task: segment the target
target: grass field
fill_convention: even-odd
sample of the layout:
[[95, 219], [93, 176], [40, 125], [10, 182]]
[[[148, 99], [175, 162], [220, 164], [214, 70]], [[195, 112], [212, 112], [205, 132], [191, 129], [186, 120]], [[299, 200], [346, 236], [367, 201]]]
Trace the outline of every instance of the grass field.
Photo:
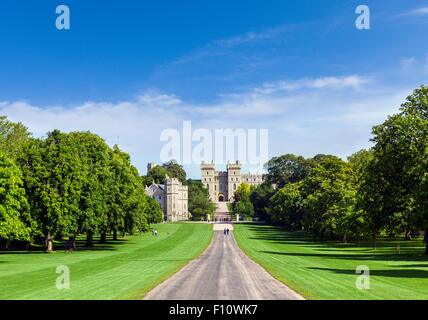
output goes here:
[[[428, 299], [428, 258], [423, 255], [424, 249], [421, 239], [410, 241], [379, 241], [377, 251], [373, 251], [370, 242], [362, 243], [360, 248], [353, 244], [343, 244], [339, 242], [316, 242], [308, 235], [296, 232], [287, 232], [280, 228], [266, 225], [246, 224], [234, 225], [234, 235], [239, 245], [247, 255], [263, 267], [276, 278], [309, 299]], [[370, 290], [357, 290], [356, 285], [357, 276], [356, 268], [361, 265], [367, 265], [370, 270]], [[397, 244], [400, 244], [400, 253], [397, 252]]]
[[[25, 251], [19, 252], [0, 252], [0, 299], [140, 299], [152, 288], [170, 276], [201, 253], [209, 245], [213, 233], [211, 225], [203, 224], [176, 223], [154, 225], [152, 227], [158, 230], [158, 237], [149, 234], [129, 236], [125, 239], [120, 238], [116, 241], [109, 240], [107, 245], [96, 244], [94, 248], [88, 248], [69, 253], [64, 253], [64, 245], [56, 246], [57, 253], [47, 254], [40, 251], [28, 255]], [[69, 267], [70, 273], [70, 289], [57, 290], [56, 285], [56, 279], [60, 274], [55, 273], [58, 265], [65, 265]], [[83, 238], [78, 243], [84, 244]]]

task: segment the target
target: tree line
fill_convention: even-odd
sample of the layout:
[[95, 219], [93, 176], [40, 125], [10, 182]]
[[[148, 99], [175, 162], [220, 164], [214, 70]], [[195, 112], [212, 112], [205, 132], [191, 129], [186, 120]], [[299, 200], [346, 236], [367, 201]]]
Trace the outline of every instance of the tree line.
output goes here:
[[358, 243], [362, 237], [371, 238], [375, 249], [378, 236], [394, 236], [403, 234], [406, 239], [411, 239], [413, 232], [425, 231], [426, 252], [428, 256], [428, 134], [428, 87], [422, 85], [401, 105], [400, 112], [388, 117], [383, 123], [372, 127], [372, 136], [373, 147], [368, 150], [363, 149], [352, 155], [345, 161], [333, 155], [319, 154], [311, 158], [288, 154], [272, 158], [265, 166], [267, 172], [264, 183], [256, 187], [243, 186], [239, 188], [237, 200], [233, 206], [235, 212], [241, 215], [252, 215], [266, 221], [284, 226], [290, 229], [308, 231], [320, 237], [341, 238], [344, 243], [351, 238]]
[[69, 239], [71, 247], [75, 247], [76, 236], [86, 234], [86, 246], [92, 246], [94, 234], [100, 235], [100, 243], [105, 243], [107, 234], [112, 234], [115, 240], [119, 232], [125, 236], [127, 232], [147, 231], [150, 224], [163, 221], [163, 213], [158, 203], [145, 194], [144, 178], [139, 176], [137, 169], [131, 163], [130, 156], [115, 146], [111, 149], [102, 138], [89, 132], [77, 132], [63, 133], [57, 130], [50, 132], [42, 139], [32, 138], [26, 127], [20, 123], [13, 123], [5, 117], [0, 117], [0, 242], [7, 247], [11, 241], [44, 242], [45, 252], [54, 251], [53, 240]]

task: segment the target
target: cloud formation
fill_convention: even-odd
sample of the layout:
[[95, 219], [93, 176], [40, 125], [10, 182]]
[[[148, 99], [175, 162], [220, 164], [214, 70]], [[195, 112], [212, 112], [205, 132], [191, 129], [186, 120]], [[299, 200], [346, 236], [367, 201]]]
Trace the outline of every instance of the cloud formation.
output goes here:
[[[356, 151], [369, 145], [371, 127], [383, 121], [388, 114], [395, 113], [404, 99], [412, 90], [397, 90], [373, 85], [373, 80], [356, 75], [340, 77], [308, 78], [267, 83], [244, 92], [219, 96], [218, 100], [202, 104], [187, 103], [174, 95], [150, 91], [122, 102], [87, 102], [70, 107], [58, 106], [38, 106], [24, 101], [0, 102], [0, 113], [8, 116], [10, 120], [23, 122], [37, 138], [56, 128], [66, 132], [88, 130], [101, 136], [110, 144], [118, 143], [120, 147], [131, 154], [134, 163], [141, 173], [145, 172], [146, 163], [150, 161], [159, 161], [159, 154], [163, 145], [160, 141], [160, 134], [165, 129], [172, 128], [181, 131], [183, 120], [192, 120], [192, 129], [204, 128], [213, 131], [217, 129], [269, 129], [269, 156], [291, 153], [312, 156], [317, 153], [330, 153], [345, 157]], [[196, 164], [187, 168], [191, 177], [197, 178], [200, 170]]]

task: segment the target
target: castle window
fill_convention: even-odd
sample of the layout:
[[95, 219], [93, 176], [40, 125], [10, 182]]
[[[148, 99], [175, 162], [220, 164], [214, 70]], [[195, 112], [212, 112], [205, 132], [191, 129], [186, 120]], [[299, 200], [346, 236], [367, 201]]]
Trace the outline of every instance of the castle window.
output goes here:
[[209, 174], [208, 170], [207, 172], [207, 176]]
[[215, 191], [216, 189], [216, 184], [214, 187]]
[[220, 187], [220, 191], [222, 191], [222, 185], [220, 185], [219, 189]]
[[160, 194], [158, 198], [160, 201], [162, 198], [162, 196]]
[[209, 184], [207, 184], [207, 189], [209, 189]]
[[233, 187], [234, 189], [235, 191], [236, 189], [236, 185], [235, 183]]

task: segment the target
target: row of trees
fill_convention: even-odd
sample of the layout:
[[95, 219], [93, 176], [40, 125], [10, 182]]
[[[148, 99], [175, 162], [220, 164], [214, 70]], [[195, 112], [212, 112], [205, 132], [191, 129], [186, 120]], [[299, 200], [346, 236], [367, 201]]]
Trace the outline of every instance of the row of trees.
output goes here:
[[161, 208], [155, 200], [145, 195], [145, 185], [136, 168], [130, 164], [130, 156], [119, 149], [116, 145], [112, 149], [98, 136], [89, 132], [73, 132], [66, 134], [56, 130], [48, 133], [46, 139], [33, 139], [22, 124], [9, 122], [5, 117], [0, 117], [0, 240], [7, 244], [11, 241], [44, 241], [47, 253], [53, 250], [53, 239], [68, 238], [74, 247], [77, 235], [83, 234], [87, 236], [86, 246], [92, 246], [94, 234], [101, 234], [100, 242], [106, 242], [106, 235], [111, 232], [115, 240], [118, 233], [134, 232], [136, 230], [147, 231], [150, 223], [162, 222], [163, 217]]
[[[244, 198], [240, 195], [237, 200], [242, 203], [235, 203], [234, 208], [248, 206], [244, 211], [261, 219], [297, 230], [305, 229], [321, 237], [341, 237], [345, 243], [350, 236], [358, 242], [361, 237], [371, 237], [376, 250], [376, 240], [379, 235], [391, 236], [404, 234], [407, 239], [411, 239], [412, 232], [423, 230], [428, 233], [428, 87], [422, 86], [413, 93], [400, 108], [400, 112], [388, 118], [384, 123], [373, 127], [372, 131], [374, 146], [369, 150], [362, 150], [354, 154], [344, 161], [332, 155], [319, 155], [308, 159], [290, 154], [272, 158], [266, 165], [267, 172], [265, 182], [256, 188], [241, 187], [246, 190]], [[426, 252], [428, 255], [428, 240]]]

